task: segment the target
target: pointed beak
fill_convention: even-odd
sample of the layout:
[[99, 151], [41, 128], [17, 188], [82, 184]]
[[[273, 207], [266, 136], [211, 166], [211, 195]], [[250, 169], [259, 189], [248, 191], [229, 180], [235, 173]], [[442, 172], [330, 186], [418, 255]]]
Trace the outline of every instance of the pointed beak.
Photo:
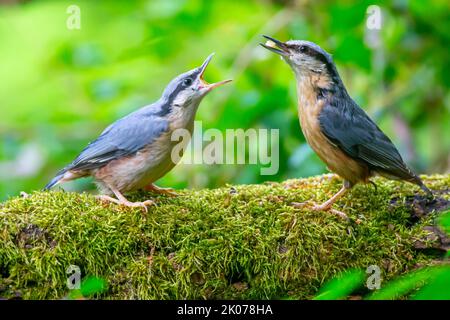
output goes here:
[[200, 68], [200, 72], [199, 77], [201, 84], [201, 88], [206, 88], [208, 91], [212, 89], [232, 81], [231, 79], [227, 80], [220, 81], [220, 82], [210, 84], [203, 79], [204, 73], [208, 65], [215, 53], [211, 53], [213, 54], [210, 54], [199, 68]]
[[262, 36], [267, 39], [268, 39], [265, 44], [261, 43], [260, 44], [260, 45], [269, 50], [282, 56], [289, 56], [289, 54], [290, 54], [288, 45], [278, 40], [268, 36], [264, 35]]
[[200, 68], [200, 75], [199, 73], [200, 78], [202, 78], [204, 73], [212, 58], [215, 54], [216, 53], [211, 53], [205, 60], [199, 68]]

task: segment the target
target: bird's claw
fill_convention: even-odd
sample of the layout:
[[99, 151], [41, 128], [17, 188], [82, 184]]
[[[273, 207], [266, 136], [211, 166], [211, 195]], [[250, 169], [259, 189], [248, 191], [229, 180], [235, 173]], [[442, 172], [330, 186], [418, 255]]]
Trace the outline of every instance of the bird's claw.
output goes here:
[[167, 189], [162, 189], [155, 192], [159, 193], [172, 197], [177, 197], [178, 195], [179, 194], [175, 192], [174, 189], [170, 188], [165, 188]]
[[346, 220], [349, 220], [348, 216], [345, 213], [335, 209], [331, 208], [331, 206], [325, 205], [318, 205], [312, 202], [307, 201], [309, 202], [292, 202], [291, 205], [295, 208], [303, 208], [307, 207], [313, 211], [323, 211], [331, 213], [337, 215], [342, 218]]
[[148, 210], [147, 206], [150, 206], [155, 204], [154, 201], [150, 200], [145, 200], [147, 201], [139, 202], [131, 202], [129, 201], [125, 202], [121, 202], [120, 204], [125, 206], [132, 207], [142, 207], [147, 214]]
[[150, 184], [144, 188], [145, 190], [150, 191], [156, 193], [163, 194], [171, 197], [175, 197], [179, 195], [173, 190], [175, 189], [171, 188], [161, 188], [156, 186], [152, 184]]
[[292, 207], [297, 208], [303, 208], [311, 205], [311, 203], [305, 202], [292, 202], [291, 205]]
[[142, 207], [147, 214], [148, 210], [147, 206], [150, 206], [155, 204], [153, 200], [148, 200], [141, 202], [133, 202], [126, 200], [128, 201], [121, 201], [119, 200], [106, 195], [98, 195], [100, 196], [96, 196], [96, 198], [102, 201], [115, 203], [119, 205], [123, 205], [129, 207]]
[[313, 206], [312, 210], [313, 209], [315, 211], [324, 211], [329, 212], [333, 214], [337, 215], [342, 218], [346, 220], [349, 220], [348, 216], [343, 212], [332, 208], [323, 209], [319, 207], [321, 206]]

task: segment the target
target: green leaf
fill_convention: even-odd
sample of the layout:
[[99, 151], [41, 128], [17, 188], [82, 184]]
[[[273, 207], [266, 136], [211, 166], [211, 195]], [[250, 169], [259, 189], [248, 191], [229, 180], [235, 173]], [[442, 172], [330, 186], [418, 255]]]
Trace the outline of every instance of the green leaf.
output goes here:
[[86, 278], [86, 279], [82, 281], [80, 290], [83, 297], [88, 297], [98, 293], [104, 292], [107, 288], [107, 283], [104, 279], [97, 277], [91, 276]]
[[333, 279], [323, 286], [318, 295], [313, 300], [335, 300], [342, 299], [346, 297], [350, 294], [356, 289], [361, 286], [365, 278], [365, 274], [362, 270], [354, 269], [355, 270], [350, 270]]
[[414, 290], [416, 290], [435, 281], [440, 272], [442, 272], [442, 267], [430, 267], [415, 271], [403, 276], [396, 280], [390, 282], [383, 288], [369, 295], [367, 299], [372, 300], [386, 300], [395, 299], [412, 294]]
[[[449, 235], [450, 237], [450, 210], [447, 211], [441, 215], [438, 221], [439, 224], [443, 231]], [[446, 254], [446, 258], [450, 258], [450, 250], [448, 250]]]
[[72, 290], [69, 293], [67, 297], [70, 300], [74, 300], [83, 299], [105, 291], [107, 288], [107, 281], [102, 278], [93, 276], [89, 276], [83, 280], [80, 286], [80, 289]]
[[450, 266], [444, 266], [446, 267], [438, 268], [435, 272], [435, 274], [428, 285], [424, 286], [419, 292], [412, 297], [412, 299], [417, 300], [450, 300]]
[[438, 222], [441, 227], [445, 233], [446, 232], [449, 236], [450, 234], [450, 210], [448, 210], [440, 216]]

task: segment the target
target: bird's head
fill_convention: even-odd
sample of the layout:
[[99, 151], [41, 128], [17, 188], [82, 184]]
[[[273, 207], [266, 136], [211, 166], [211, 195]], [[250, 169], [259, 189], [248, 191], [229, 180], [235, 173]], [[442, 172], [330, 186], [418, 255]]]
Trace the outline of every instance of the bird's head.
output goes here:
[[264, 44], [260, 44], [265, 48], [282, 56], [282, 57], [291, 67], [298, 78], [307, 78], [312, 76], [328, 78], [335, 83], [341, 81], [333, 62], [331, 55], [329, 54], [319, 46], [313, 42], [301, 40], [291, 40], [286, 42], [282, 42], [269, 36], [264, 36], [268, 41]]
[[202, 64], [201, 66], [182, 74], [173, 79], [166, 88], [163, 94], [163, 99], [167, 101], [171, 106], [178, 107], [188, 107], [192, 105], [197, 105], [205, 95], [213, 89], [231, 81], [232, 80], [226, 80], [211, 84], [206, 82], [203, 77], [207, 67], [214, 54], [210, 54]]

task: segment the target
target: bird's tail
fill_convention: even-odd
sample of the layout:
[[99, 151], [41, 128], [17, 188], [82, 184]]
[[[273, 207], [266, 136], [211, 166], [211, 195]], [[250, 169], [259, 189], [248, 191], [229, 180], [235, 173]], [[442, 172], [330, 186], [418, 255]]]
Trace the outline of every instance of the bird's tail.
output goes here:
[[404, 180], [413, 183], [417, 185], [426, 193], [428, 198], [433, 199], [434, 199], [434, 196], [431, 190], [425, 186], [421, 178], [405, 165], [399, 171], [398, 169], [394, 172], [389, 172], [383, 171], [385, 172], [378, 172], [382, 175], [390, 179], [399, 180]]
[[416, 184], [427, 194], [428, 198], [433, 199], [434, 199], [434, 196], [431, 190], [427, 187], [425, 185], [421, 179], [420, 178], [420, 177], [413, 173], [413, 179], [414, 180], [410, 181]]
[[431, 190], [423, 184], [423, 183], [422, 181], [420, 185], [419, 183], [419, 186], [427, 195], [431, 200], [432, 198], [433, 200], [434, 196]]
[[57, 175], [48, 183], [47, 184], [43, 189], [44, 191], [48, 190], [54, 186], [59, 183], [64, 176], [67, 170], [63, 169], [64, 170], [59, 171]]

